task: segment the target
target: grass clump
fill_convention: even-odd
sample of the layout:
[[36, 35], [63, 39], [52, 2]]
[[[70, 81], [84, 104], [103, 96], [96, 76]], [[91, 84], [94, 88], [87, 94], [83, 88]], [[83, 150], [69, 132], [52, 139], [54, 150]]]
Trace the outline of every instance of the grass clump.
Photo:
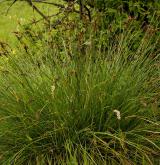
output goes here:
[[103, 32], [97, 35], [90, 29], [83, 35], [82, 31], [75, 31], [65, 37], [64, 33], [58, 32], [58, 41], [53, 36], [52, 49], [49, 42], [41, 42], [42, 46], [30, 52], [19, 51], [17, 56], [9, 56], [5, 66], [1, 66], [0, 75], [0, 159], [1, 164], [13, 164], [17, 165], [26, 164], [87, 164], [158, 164], [160, 155], [160, 142], [159, 101], [159, 91], [158, 87], [159, 75], [159, 55], [155, 50], [152, 40], [147, 32], [144, 36], [138, 43], [138, 48], [134, 49], [134, 43], [139, 36], [131, 30], [125, 31], [114, 37], [114, 41], [108, 43], [109, 33]]

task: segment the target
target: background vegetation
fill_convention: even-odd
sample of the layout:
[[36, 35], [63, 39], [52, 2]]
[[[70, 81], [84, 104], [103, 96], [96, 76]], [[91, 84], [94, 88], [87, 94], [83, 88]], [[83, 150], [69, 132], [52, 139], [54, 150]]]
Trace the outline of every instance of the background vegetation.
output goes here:
[[[17, 13], [16, 6], [25, 7], [24, 13], [18, 13], [18, 17], [27, 19], [26, 23], [19, 22], [14, 25], [7, 21], [6, 24], [7, 28], [13, 30], [15, 37], [10, 40], [3, 40], [0, 48], [1, 54], [0, 67], [0, 164], [28, 165], [65, 164], [131, 164], [150, 164], [158, 165], [160, 162], [160, 97], [159, 78], [160, 74], [159, 55], [159, 5], [158, 1], [127, 1], [97, 0], [91, 1], [87, 0], [71, 1], [64, 0], [60, 1], [31, 1], [27, 0], [21, 2], [17, 0], [13, 4], [8, 13], [13, 12]], [[1, 4], [6, 9], [12, 4], [12, 0]], [[6, 29], [4, 35], [7, 39], [8, 34]], [[18, 23], [19, 29], [15, 29]]]

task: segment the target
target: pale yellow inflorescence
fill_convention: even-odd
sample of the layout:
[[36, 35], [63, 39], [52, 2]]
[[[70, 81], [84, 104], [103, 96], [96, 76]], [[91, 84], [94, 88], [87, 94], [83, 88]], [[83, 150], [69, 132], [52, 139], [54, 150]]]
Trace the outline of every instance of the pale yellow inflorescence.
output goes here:
[[51, 93], [53, 97], [54, 95], [55, 89], [55, 85], [53, 84], [51, 87]]
[[120, 111], [115, 109], [115, 110], [112, 111], [115, 113], [118, 120], [121, 120], [121, 115]]

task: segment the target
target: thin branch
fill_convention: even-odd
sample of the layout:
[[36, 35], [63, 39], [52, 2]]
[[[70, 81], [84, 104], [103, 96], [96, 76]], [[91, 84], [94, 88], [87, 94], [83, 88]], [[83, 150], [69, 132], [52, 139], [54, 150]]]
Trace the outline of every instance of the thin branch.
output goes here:
[[[34, 24], [39, 23], [39, 22], [44, 20], [44, 18], [41, 18], [41, 19], [34, 21], [28, 24], [29, 25], [30, 25]], [[58, 12], [58, 13], [48, 16], [47, 17], [47, 18], [51, 18], [55, 16], [57, 16], [63, 12]]]
[[47, 18], [48, 17], [44, 15], [32, 2], [32, 0], [26, 0], [27, 2], [33, 9], [34, 10], [38, 13], [50, 24], [50, 20]]
[[17, 1], [18, 0], [14, 0], [10, 6], [8, 8], [6, 12], [6, 16], [7, 15], [10, 9]]

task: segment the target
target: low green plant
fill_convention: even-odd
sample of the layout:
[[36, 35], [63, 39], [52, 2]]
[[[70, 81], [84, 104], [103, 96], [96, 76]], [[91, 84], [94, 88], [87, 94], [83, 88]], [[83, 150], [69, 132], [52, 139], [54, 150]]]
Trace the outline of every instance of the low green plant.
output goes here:
[[[102, 31], [98, 33], [93, 29], [73, 30], [72, 33], [64, 31], [62, 27], [54, 36], [49, 33], [47, 41], [39, 42], [37, 47], [29, 47], [28, 53], [19, 47], [19, 52], [15, 55], [8, 56], [5, 65], [1, 64], [0, 74], [0, 163], [5, 165], [10, 164], [20, 165], [25, 164], [51, 164], [145, 164], [159, 164], [160, 148], [159, 96], [158, 81], [159, 83], [159, 53], [155, 51], [156, 43], [153, 44], [148, 31], [140, 42], [139, 39], [139, 33], [128, 30], [114, 37], [114, 41], [110, 42], [110, 31]], [[135, 42], [140, 46], [133, 49]], [[52, 35], [52, 42], [48, 42], [50, 41]]]

